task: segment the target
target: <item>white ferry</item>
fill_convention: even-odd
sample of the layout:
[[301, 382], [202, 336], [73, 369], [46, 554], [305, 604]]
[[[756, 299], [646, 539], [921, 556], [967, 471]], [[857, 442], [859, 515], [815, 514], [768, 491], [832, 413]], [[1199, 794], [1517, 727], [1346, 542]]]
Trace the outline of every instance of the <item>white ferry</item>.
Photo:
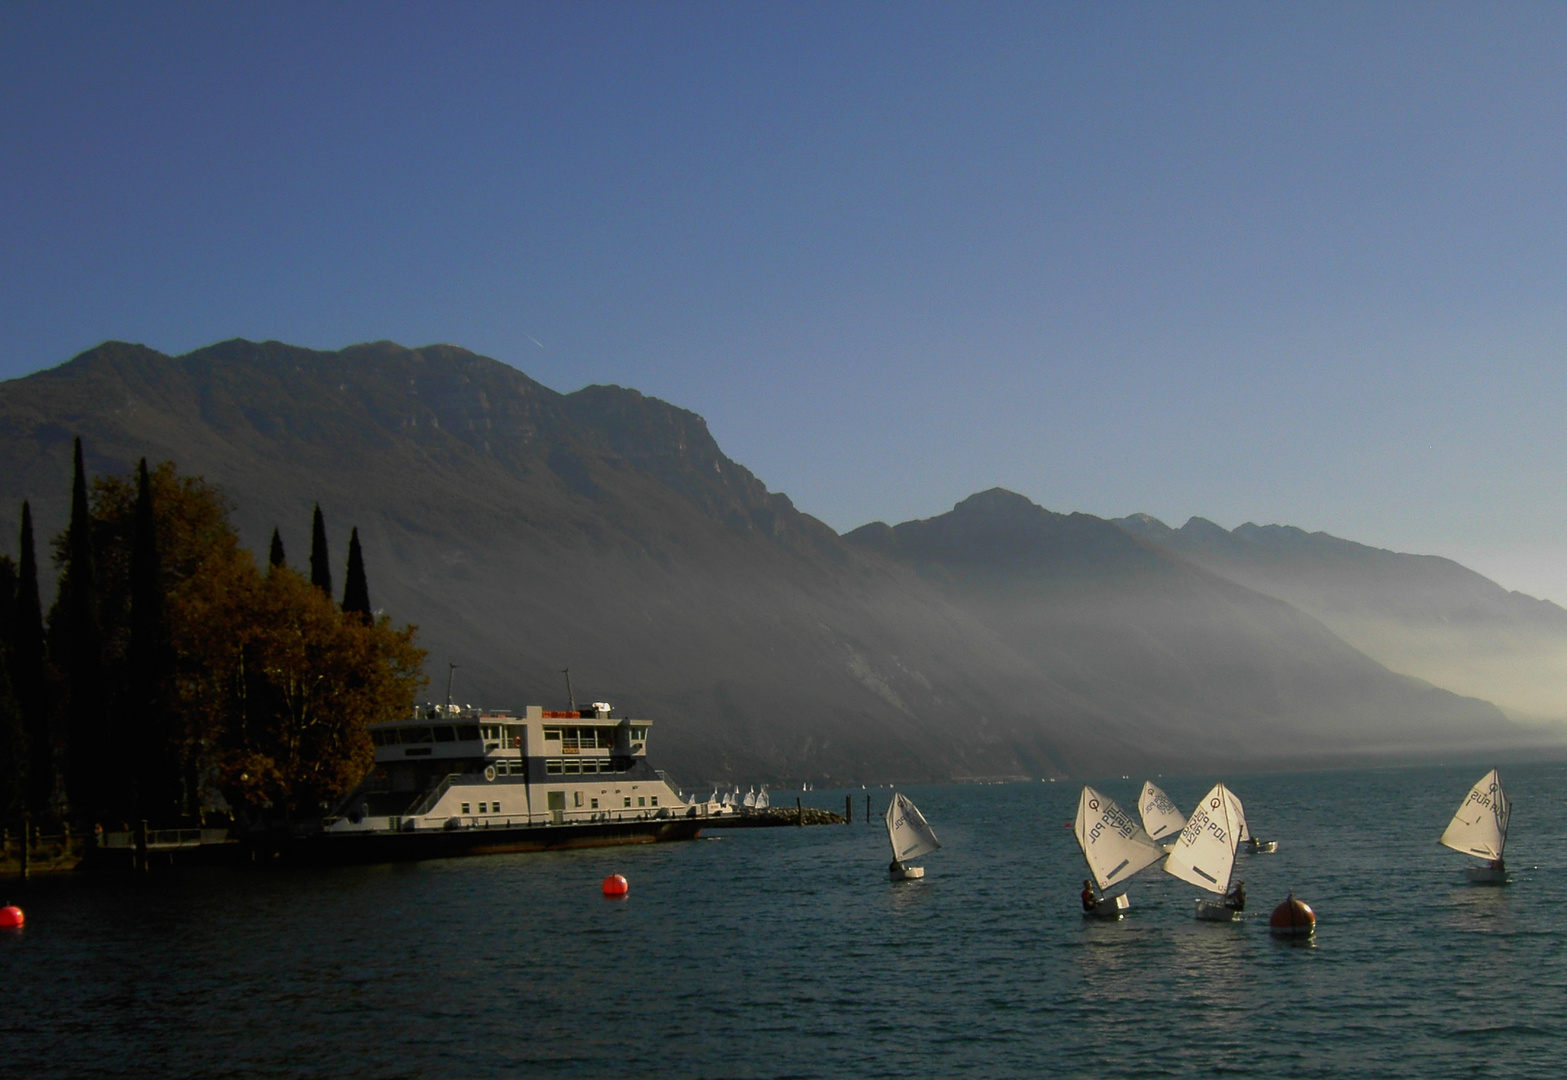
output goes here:
[[447, 705], [422, 705], [406, 720], [369, 725], [375, 748], [375, 769], [327, 816], [319, 830], [293, 835], [280, 848], [284, 856], [312, 861], [383, 861], [693, 839], [707, 818], [705, 805], [687, 805], [645, 758], [650, 721], [613, 717], [611, 704], [599, 701], [588, 708], [557, 712], [530, 705], [521, 713]]

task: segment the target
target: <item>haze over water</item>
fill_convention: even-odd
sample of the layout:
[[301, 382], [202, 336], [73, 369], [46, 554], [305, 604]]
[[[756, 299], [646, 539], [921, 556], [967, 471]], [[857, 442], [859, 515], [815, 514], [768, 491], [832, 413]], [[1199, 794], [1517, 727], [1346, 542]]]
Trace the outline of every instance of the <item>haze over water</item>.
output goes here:
[[[717, 832], [697, 843], [320, 871], [240, 869], [5, 885], [29, 911], [26, 930], [0, 940], [0, 976], [12, 1006], [0, 1019], [0, 1057], [10, 1075], [501, 1077], [625, 1075], [799, 1077], [1113, 1075], [1387, 1076], [1554, 1075], [1562, 1036], [1567, 934], [1558, 913], [1567, 894], [1567, 765], [1503, 767], [1514, 806], [1505, 890], [1463, 883], [1465, 859], [1435, 841], [1482, 765], [1458, 767], [1229, 777], [1258, 835], [1281, 841], [1278, 854], [1237, 859], [1252, 900], [1244, 926], [1197, 924], [1191, 917], [1192, 887], [1151, 869], [1132, 884], [1133, 915], [1118, 925], [1085, 922], [1075, 900], [1084, 873], [1070, 827], [1079, 788], [1071, 783], [908, 788], [946, 846], [924, 859], [924, 882], [886, 882], [885, 790], [871, 792], [875, 822], [867, 828], [858, 790], [854, 826]], [[1318, 911], [1315, 945], [1280, 944], [1266, 934], [1267, 913], [1292, 888]], [[1162, 778], [1161, 783], [1186, 808], [1214, 777]], [[598, 882], [617, 870], [632, 881], [626, 901], [603, 900]], [[1142, 777], [1098, 783], [1130, 808]], [[844, 792], [816, 791], [808, 802], [842, 810]]]

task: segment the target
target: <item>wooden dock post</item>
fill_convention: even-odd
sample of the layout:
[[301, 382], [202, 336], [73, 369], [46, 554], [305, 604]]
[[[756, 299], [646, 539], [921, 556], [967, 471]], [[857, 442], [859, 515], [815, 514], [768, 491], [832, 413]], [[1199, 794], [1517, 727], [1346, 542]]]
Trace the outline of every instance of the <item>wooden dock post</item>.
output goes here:
[[32, 821], [30, 811], [24, 812], [22, 837], [19, 860], [20, 864], [20, 875], [23, 880], [29, 879], [30, 873], [30, 851], [32, 832]]
[[868, 793], [866, 797], [866, 823], [869, 824], [871, 820], [871, 797]]
[[846, 795], [845, 800], [845, 824], [852, 824], [852, 796]]
[[797, 808], [797, 818], [796, 822], [797, 826], [803, 826], [803, 808], [801, 800], [798, 796], [796, 800]]

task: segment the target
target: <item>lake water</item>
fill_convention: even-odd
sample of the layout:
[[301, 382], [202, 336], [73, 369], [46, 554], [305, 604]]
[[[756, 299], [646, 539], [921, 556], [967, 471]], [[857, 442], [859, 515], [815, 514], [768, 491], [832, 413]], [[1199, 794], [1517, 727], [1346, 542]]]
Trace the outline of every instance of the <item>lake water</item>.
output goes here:
[[[1199, 924], [1190, 916], [1196, 890], [1151, 867], [1132, 884], [1133, 913], [1120, 924], [1083, 920], [1076, 896], [1085, 872], [1070, 829], [1079, 789], [1068, 783], [906, 788], [944, 841], [918, 884], [886, 881], [885, 791], [870, 791], [878, 821], [867, 828], [859, 790], [853, 826], [724, 831], [694, 843], [329, 870], [206, 870], [133, 879], [0, 882], [0, 899], [25, 904], [27, 928], [0, 938], [0, 1072], [7, 1076], [580, 1077], [1209, 1076], [1557, 1076], [1567, 1042], [1567, 766], [1540, 763], [1502, 770], [1514, 806], [1505, 889], [1464, 883], [1465, 859], [1435, 841], [1483, 765], [1444, 768], [1227, 777], [1258, 835], [1281, 841], [1277, 855], [1238, 858], [1252, 904], [1244, 925]], [[1318, 939], [1305, 947], [1271, 940], [1266, 915], [1292, 888], [1318, 911]], [[1189, 808], [1216, 777], [1160, 780], [1178, 804]], [[630, 878], [629, 898], [604, 900], [598, 885], [612, 871]], [[1131, 809], [1141, 777], [1097, 784]], [[816, 791], [806, 803], [842, 810], [844, 792]]]

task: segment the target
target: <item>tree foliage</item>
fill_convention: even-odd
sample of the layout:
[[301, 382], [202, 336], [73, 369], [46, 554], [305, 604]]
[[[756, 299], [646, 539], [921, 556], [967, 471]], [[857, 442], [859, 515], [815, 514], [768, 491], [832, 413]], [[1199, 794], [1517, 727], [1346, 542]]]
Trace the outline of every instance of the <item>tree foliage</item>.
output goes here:
[[[132, 476], [99, 477], [92, 492], [91, 531], [102, 632], [101, 661], [116, 757], [98, 766], [111, 776], [98, 802], [73, 803], [73, 813], [109, 813], [113, 819], [186, 817], [223, 802], [242, 816], [310, 814], [348, 791], [369, 768], [374, 756], [364, 725], [402, 716], [422, 683], [423, 651], [413, 643], [414, 628], [394, 629], [385, 617], [373, 623], [339, 612], [330, 597], [283, 564], [262, 572], [238, 540], [223, 494], [200, 478], [182, 476], [167, 462]], [[55, 542], [67, 562], [74, 543], [68, 533]], [[56, 667], [69, 668], [69, 656], [55, 656]]]

